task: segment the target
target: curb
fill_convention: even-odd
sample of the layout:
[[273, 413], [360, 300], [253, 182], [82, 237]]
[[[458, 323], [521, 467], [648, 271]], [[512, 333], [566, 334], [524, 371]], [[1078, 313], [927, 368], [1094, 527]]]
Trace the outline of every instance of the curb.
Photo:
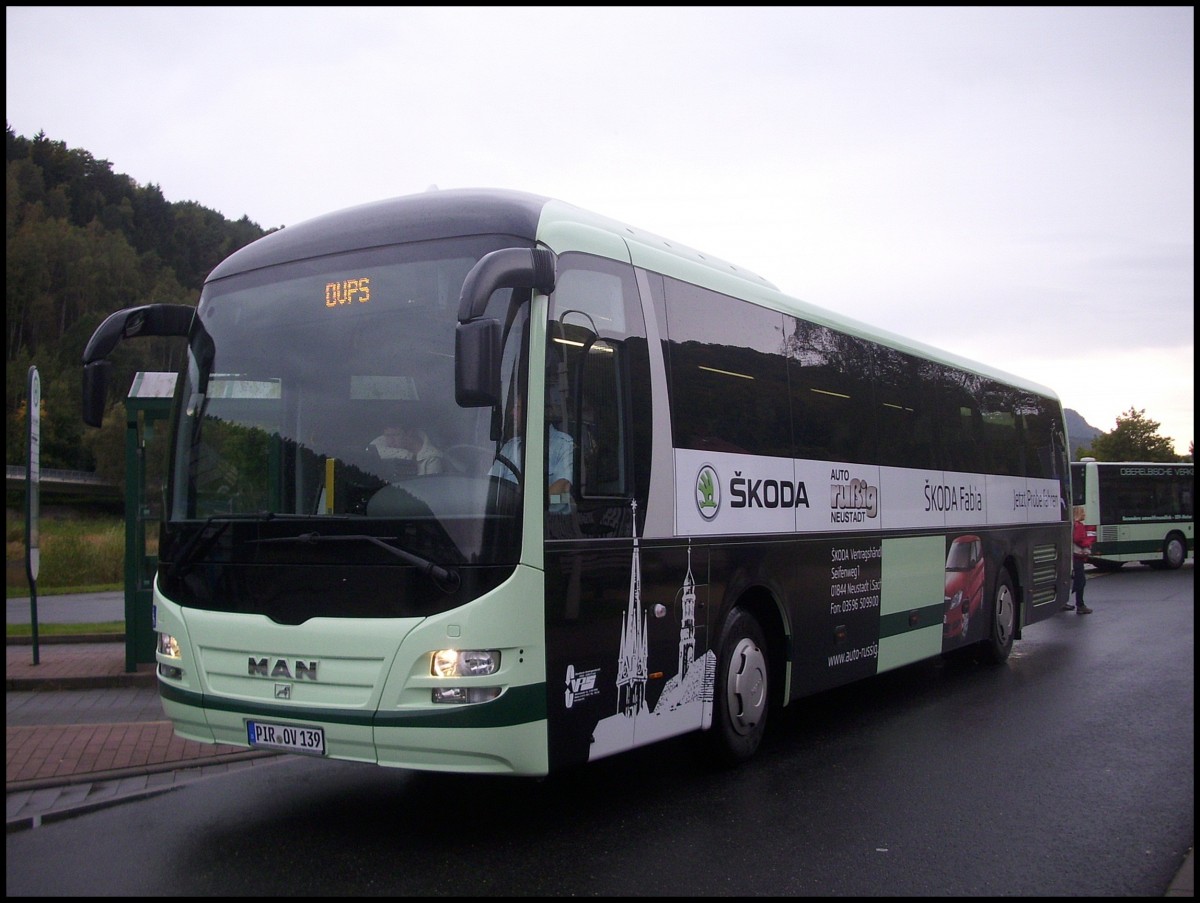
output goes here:
[[65, 820], [81, 815], [129, 802], [164, 794], [178, 788], [176, 785], [166, 787], [156, 788], [114, 797], [59, 810], [36, 815], [22, 816], [6, 820], [6, 834], [13, 833], [38, 827], [44, 824]]
[[182, 771], [232, 763], [250, 759], [266, 758], [282, 755], [278, 750], [247, 750], [243, 752], [228, 753], [194, 760], [182, 760], [78, 774], [59, 778], [38, 779], [8, 782], [6, 786], [6, 792], [33, 791], [80, 784], [119, 780], [131, 777], [175, 771]]
[[153, 672], [138, 672], [95, 677], [20, 678], [6, 678], [6, 691], [52, 691], [63, 690], [132, 687], [156, 687], [157, 675]]
[[6, 818], [6, 835], [123, 804], [159, 796], [214, 775], [217, 769], [232, 765], [254, 766], [257, 761], [280, 757], [282, 753], [270, 750], [248, 750], [244, 752], [227, 754], [188, 764], [180, 762], [112, 770], [75, 776], [69, 779], [16, 782], [7, 785], [8, 793], [32, 792], [88, 784], [100, 785], [134, 779], [154, 774], [174, 773], [180, 777], [172, 783], [124, 790], [117, 789], [110, 795], [36, 813]]
[[[100, 634], [79, 634], [39, 636], [39, 645], [52, 645], [90, 643], [126, 643], [126, 637], [125, 633], [102, 633]], [[6, 636], [6, 645], [13, 646], [32, 646], [32, 635], [27, 636]]]
[[1194, 897], [1194, 847], [1188, 849], [1184, 862], [1175, 877], [1164, 896], [1167, 897]]

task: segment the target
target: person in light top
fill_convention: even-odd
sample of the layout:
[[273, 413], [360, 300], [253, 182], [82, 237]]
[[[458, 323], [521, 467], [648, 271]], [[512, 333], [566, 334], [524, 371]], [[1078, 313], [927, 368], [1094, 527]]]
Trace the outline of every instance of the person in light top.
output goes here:
[[[550, 513], [564, 514], [571, 512], [571, 491], [574, 457], [574, 438], [551, 423], [548, 426], [548, 444], [547, 479], [548, 509]], [[522, 437], [518, 431], [523, 427], [522, 404], [519, 394], [515, 399], [512, 407], [514, 434], [502, 447], [500, 453], [509, 464], [497, 459], [490, 471], [490, 475], [517, 482], [517, 474], [512, 468], [520, 466], [522, 451]]]
[[434, 445], [424, 431], [417, 428], [398, 426], [387, 426], [382, 434], [369, 443], [384, 461], [397, 460], [414, 462], [416, 475], [440, 474], [447, 470], [444, 453]]

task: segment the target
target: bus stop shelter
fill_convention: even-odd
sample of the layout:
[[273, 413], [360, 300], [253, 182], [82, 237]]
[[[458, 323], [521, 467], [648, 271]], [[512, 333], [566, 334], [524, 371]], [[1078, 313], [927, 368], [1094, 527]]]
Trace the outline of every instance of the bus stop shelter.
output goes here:
[[153, 581], [157, 564], [159, 526], [164, 508], [167, 423], [177, 374], [166, 372], [137, 372], [126, 399], [125, 462], [125, 554], [124, 571], [126, 650], [126, 672], [135, 672], [139, 663], [153, 663], [155, 658], [156, 628], [153, 609]]

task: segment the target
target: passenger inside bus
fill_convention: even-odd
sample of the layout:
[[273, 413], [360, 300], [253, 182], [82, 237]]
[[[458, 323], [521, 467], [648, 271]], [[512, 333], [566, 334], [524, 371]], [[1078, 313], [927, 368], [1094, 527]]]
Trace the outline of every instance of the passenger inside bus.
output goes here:
[[399, 425], [389, 425], [384, 428], [383, 433], [369, 443], [381, 459], [394, 468], [408, 474], [419, 475], [440, 474], [448, 469], [444, 453], [433, 444], [426, 433], [418, 428]]

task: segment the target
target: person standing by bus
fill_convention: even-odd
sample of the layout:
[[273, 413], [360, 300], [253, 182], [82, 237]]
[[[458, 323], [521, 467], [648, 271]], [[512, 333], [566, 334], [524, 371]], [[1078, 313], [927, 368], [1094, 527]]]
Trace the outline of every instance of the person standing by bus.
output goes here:
[[1073, 513], [1073, 591], [1075, 595], [1075, 604], [1064, 604], [1064, 610], [1075, 610], [1078, 615], [1090, 614], [1093, 610], [1084, 604], [1084, 594], [1086, 583], [1085, 565], [1090, 555], [1090, 549], [1095, 540], [1095, 534], [1084, 524], [1085, 512], [1084, 506], [1075, 506]]

